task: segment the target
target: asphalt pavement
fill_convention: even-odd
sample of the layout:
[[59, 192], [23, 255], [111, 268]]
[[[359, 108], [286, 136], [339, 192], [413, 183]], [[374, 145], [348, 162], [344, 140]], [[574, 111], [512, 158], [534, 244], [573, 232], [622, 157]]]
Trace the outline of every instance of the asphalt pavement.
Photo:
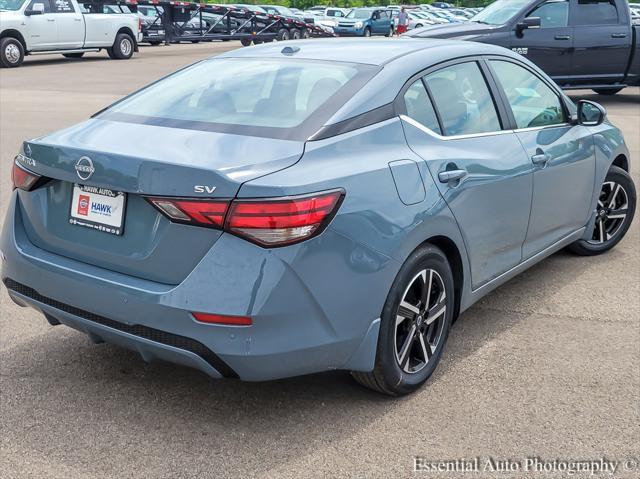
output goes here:
[[[343, 371], [265, 383], [215, 381], [196, 371], [164, 363], [145, 364], [138, 355], [111, 345], [92, 345], [86, 336], [64, 327], [51, 327], [37, 312], [13, 305], [3, 287], [0, 293], [0, 477], [68, 478], [375, 477], [461, 477], [459, 472], [413, 472], [416, 455], [426, 461], [480, 458], [481, 471], [463, 477], [523, 477], [523, 470], [500, 473], [486, 470], [488, 457], [504, 467], [538, 457], [539, 461], [606, 460], [619, 461], [615, 477], [639, 477], [640, 443], [640, 225], [637, 217], [625, 239], [610, 253], [590, 259], [560, 252], [507, 283], [466, 312], [453, 327], [442, 362], [426, 388], [406, 398], [390, 399], [361, 388]], [[239, 46], [236, 42], [145, 47], [130, 61], [110, 61], [105, 53], [89, 54], [79, 61], [60, 57], [29, 57], [21, 68], [0, 70], [0, 216], [4, 217], [10, 194], [10, 164], [22, 141], [79, 122], [122, 96], [170, 72], [205, 57]], [[630, 148], [633, 177], [640, 190], [640, 89], [636, 88], [608, 98], [585, 91], [571, 92], [571, 97], [598, 100], [608, 109], [610, 119], [623, 130]], [[536, 477], [568, 477], [566, 472], [538, 472]]]

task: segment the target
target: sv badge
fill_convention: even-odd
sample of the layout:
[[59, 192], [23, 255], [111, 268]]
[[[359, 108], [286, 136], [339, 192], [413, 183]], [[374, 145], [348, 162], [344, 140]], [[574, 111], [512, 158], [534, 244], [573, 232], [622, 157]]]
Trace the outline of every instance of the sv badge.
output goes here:
[[216, 186], [202, 185], [195, 185], [194, 188], [194, 193], [204, 193], [211, 194], [216, 190]]

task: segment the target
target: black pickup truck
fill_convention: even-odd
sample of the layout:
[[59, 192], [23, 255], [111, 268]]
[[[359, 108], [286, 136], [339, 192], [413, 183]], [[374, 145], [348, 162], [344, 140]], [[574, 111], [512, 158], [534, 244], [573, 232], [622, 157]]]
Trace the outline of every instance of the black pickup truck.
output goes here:
[[421, 38], [455, 38], [495, 44], [509, 48], [521, 54], [538, 65], [564, 89], [590, 88], [601, 94], [614, 94], [626, 87], [640, 85], [640, 27], [632, 25], [629, 6], [626, 0], [497, 0], [479, 13], [467, 23], [436, 25], [413, 30], [406, 35]]

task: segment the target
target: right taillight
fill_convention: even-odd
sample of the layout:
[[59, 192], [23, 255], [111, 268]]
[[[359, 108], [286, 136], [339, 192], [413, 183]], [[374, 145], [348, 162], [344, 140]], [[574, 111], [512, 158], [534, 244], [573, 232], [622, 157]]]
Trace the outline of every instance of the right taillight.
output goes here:
[[225, 224], [225, 230], [263, 246], [268, 247], [287, 245], [307, 239], [320, 233], [335, 214], [343, 196], [343, 190], [332, 191], [285, 198], [236, 200], [232, 202]]
[[326, 227], [337, 211], [344, 195], [344, 190], [333, 190], [305, 195], [280, 198], [273, 198], [222, 200], [161, 197], [146, 197], [149, 202], [172, 221], [200, 226], [222, 229], [264, 247], [272, 247], [290, 245], [310, 238], [318, 234]]
[[41, 176], [26, 169], [18, 164], [17, 160], [13, 163], [12, 174], [12, 178], [13, 188], [21, 189], [27, 191], [31, 190], [36, 184], [40, 180]]

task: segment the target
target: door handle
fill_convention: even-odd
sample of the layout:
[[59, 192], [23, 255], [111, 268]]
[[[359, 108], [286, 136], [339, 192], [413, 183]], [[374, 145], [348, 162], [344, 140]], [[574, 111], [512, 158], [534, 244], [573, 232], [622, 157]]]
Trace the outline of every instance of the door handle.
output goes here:
[[612, 39], [613, 38], [626, 38], [626, 33], [615, 33], [611, 34]]
[[556, 40], [570, 40], [571, 38], [571, 36], [569, 35], [557, 35], [553, 38]]
[[536, 165], [545, 165], [549, 161], [550, 157], [548, 154], [542, 153], [540, 154], [536, 154], [531, 157], [531, 161]]
[[74, 21], [79, 22], [83, 19], [80, 18], [74, 18]]
[[50, 18], [46, 20], [49, 22], [54, 22], [55, 20], [56, 19], [52, 19]]
[[443, 171], [438, 174], [439, 181], [442, 183], [447, 183], [460, 180], [466, 176], [467, 176], [467, 171], [462, 169], [456, 169], [454, 170]]

